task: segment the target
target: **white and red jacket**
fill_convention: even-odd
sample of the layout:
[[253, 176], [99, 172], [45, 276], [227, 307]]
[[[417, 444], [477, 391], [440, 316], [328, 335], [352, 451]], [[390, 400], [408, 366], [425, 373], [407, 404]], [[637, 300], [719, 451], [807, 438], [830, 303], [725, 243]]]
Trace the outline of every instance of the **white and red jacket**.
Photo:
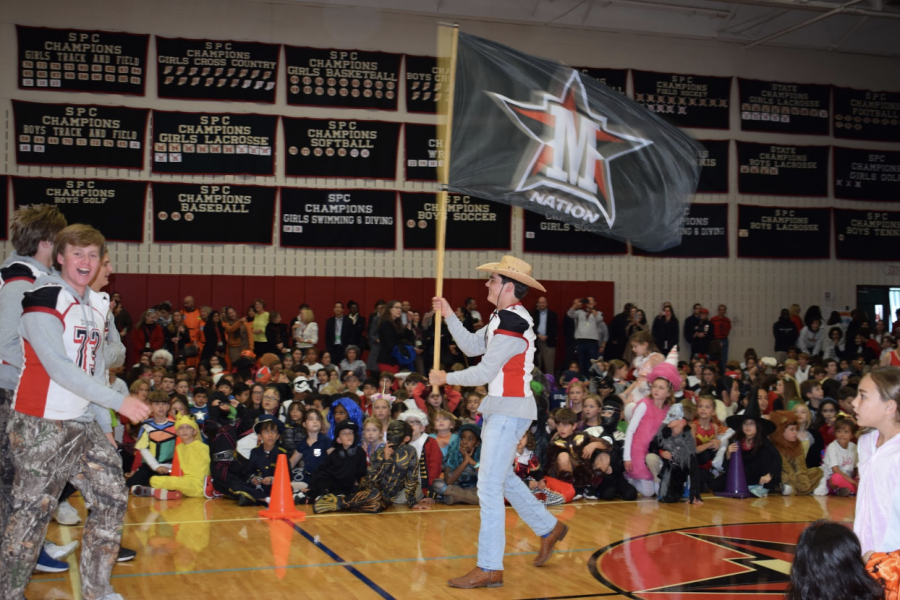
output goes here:
[[488, 384], [488, 394], [478, 409], [483, 414], [501, 414], [520, 418], [535, 419], [537, 412], [531, 387], [535, 341], [532, 316], [520, 303], [493, 312], [486, 327], [475, 333], [468, 332], [456, 316], [447, 318], [447, 325], [458, 347], [468, 356], [485, 355], [480, 363], [473, 367], [446, 375], [448, 384], [468, 386]]
[[94, 420], [90, 410], [91, 403], [116, 410], [120, 407], [125, 396], [100, 383], [96, 374], [99, 350], [104, 339], [109, 302], [107, 295], [93, 292], [88, 288], [81, 299], [60, 277], [50, 276], [39, 279], [37, 288], [25, 294], [22, 302], [23, 312], [19, 330], [24, 358], [13, 406], [17, 412], [36, 417], [54, 420]]

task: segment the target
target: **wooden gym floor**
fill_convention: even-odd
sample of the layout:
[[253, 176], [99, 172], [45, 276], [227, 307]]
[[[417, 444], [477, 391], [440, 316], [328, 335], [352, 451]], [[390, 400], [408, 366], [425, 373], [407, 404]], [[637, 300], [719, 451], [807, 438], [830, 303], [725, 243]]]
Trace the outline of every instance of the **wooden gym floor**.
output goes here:
[[[459, 591], [446, 587], [446, 579], [467, 573], [475, 564], [478, 518], [478, 507], [440, 505], [424, 513], [395, 507], [380, 515], [341, 513], [314, 515], [308, 506], [305, 522], [260, 520], [257, 508], [241, 508], [229, 500], [186, 499], [170, 501], [130, 497], [122, 544], [139, 552], [136, 560], [114, 567], [112, 583], [125, 600], [190, 599], [205, 600], [363, 598], [492, 598], [497, 599], [576, 598], [704, 600], [745, 597], [760, 600], [781, 599], [798, 535], [809, 522], [824, 518], [850, 523], [854, 515], [854, 498], [782, 497], [736, 500], [706, 496], [704, 506], [665, 505], [649, 499], [636, 502], [579, 502], [550, 510], [571, 527], [550, 561], [540, 569], [530, 566], [540, 542], [508, 508], [504, 588]], [[76, 554], [69, 558], [70, 570], [62, 574], [36, 574], [27, 591], [28, 597], [50, 600], [81, 599]], [[81, 538], [81, 527], [62, 527], [53, 522], [47, 538], [59, 544]], [[76, 495], [71, 503], [85, 516], [82, 500]]]

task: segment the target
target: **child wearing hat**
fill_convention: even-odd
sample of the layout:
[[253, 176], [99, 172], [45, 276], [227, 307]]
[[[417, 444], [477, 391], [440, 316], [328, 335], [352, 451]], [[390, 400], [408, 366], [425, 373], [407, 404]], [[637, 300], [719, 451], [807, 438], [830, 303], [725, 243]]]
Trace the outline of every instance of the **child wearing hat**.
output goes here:
[[651, 444], [650, 449], [658, 454], [662, 463], [658, 475], [660, 481], [657, 501], [664, 503], [678, 502], [682, 496], [685, 483], [689, 482], [690, 488], [688, 501], [692, 504], [703, 504], [700, 495], [701, 487], [694, 435], [688, 423], [693, 420], [693, 406], [676, 403], [670, 407], [656, 436]]
[[[768, 438], [777, 430], [775, 424], [761, 415], [758, 396], [751, 393], [744, 414], [731, 416], [726, 419], [726, 425], [736, 433], [726, 451], [726, 461], [723, 469], [726, 473], [734, 452], [740, 447], [746, 480], [751, 492], [762, 493], [757, 486], [762, 486], [769, 492], [777, 492], [781, 490], [782, 459], [779, 453]], [[713, 491], [722, 491], [727, 482], [727, 477], [719, 477], [708, 484]]]
[[[345, 496], [355, 492], [360, 480], [366, 475], [368, 463], [366, 453], [359, 443], [359, 427], [355, 422], [344, 420], [335, 425], [332, 449], [312, 475], [306, 495], [313, 501], [324, 495]], [[331, 507], [331, 499], [327, 499], [323, 504], [314, 506], [314, 512], [327, 512]]]
[[238, 506], [265, 505], [265, 498], [270, 497], [278, 456], [286, 453], [277, 444], [284, 431], [284, 423], [274, 415], [261, 414], [254, 425], [254, 431], [259, 437], [261, 443], [251, 451], [246, 471], [249, 475], [246, 479], [234, 481], [229, 492], [238, 499]]
[[[769, 437], [781, 456], [782, 464], [781, 478], [782, 484], [781, 494], [786, 495], [808, 495], [814, 492], [824, 477], [824, 473], [821, 467], [807, 467], [805, 453], [798, 438], [798, 418], [796, 414], [790, 411], [776, 411], [770, 415], [770, 420], [776, 424], [776, 431]], [[828, 489], [823, 487], [823, 495]]]
[[647, 465], [646, 459], [651, 442], [656, 435], [666, 416], [669, 406], [674, 403], [674, 393], [681, 388], [681, 378], [675, 366], [667, 362], [656, 365], [646, 378], [650, 385], [650, 396], [637, 402], [627, 430], [623, 449], [626, 478], [644, 497], [652, 497], [655, 492], [654, 477]]
[[175, 451], [182, 472], [182, 476], [155, 476], [150, 479], [150, 487], [144, 486], [134, 486], [131, 492], [137, 496], [152, 496], [158, 499], [178, 499], [183, 496], [194, 497], [204, 497], [206, 479], [210, 474], [210, 456], [209, 447], [201, 441], [199, 427], [192, 417], [184, 415], [176, 420], [175, 427], [178, 437], [182, 443], [176, 446]]

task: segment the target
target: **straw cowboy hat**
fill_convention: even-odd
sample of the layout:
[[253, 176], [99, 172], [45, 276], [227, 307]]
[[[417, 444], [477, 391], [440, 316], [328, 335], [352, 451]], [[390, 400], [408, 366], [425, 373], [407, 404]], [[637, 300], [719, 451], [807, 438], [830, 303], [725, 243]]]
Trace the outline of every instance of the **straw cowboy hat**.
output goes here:
[[532, 268], [530, 264], [522, 260], [510, 255], [504, 255], [499, 262], [487, 263], [478, 267], [476, 270], [497, 273], [546, 293], [546, 289], [539, 282], [532, 278]]

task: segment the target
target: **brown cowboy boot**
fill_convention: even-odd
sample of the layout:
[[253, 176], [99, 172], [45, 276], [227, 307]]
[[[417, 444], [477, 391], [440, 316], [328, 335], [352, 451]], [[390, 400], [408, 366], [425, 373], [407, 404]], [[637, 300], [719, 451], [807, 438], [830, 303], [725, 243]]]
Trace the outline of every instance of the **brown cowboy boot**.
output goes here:
[[533, 565], [537, 567], [542, 565], [548, 561], [552, 554], [556, 543], [563, 540], [568, 531], [568, 527], [559, 520], [556, 525], [550, 533], [545, 537], [541, 539], [541, 548], [537, 556], [534, 561]]
[[474, 569], [464, 576], [448, 580], [448, 586], [456, 588], [471, 589], [483, 587], [501, 587], [503, 584], [503, 570], [487, 572], [476, 566]]

